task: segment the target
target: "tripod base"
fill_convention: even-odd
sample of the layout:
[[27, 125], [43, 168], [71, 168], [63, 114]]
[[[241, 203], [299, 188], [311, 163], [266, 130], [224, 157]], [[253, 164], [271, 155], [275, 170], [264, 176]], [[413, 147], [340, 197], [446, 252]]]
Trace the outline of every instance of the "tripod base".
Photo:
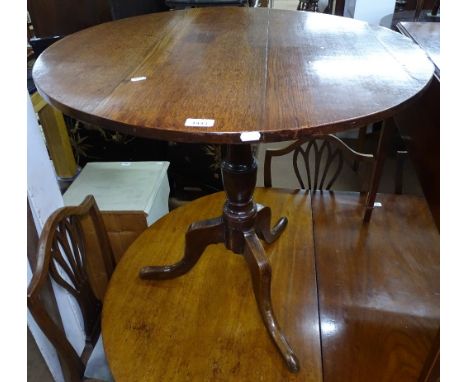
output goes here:
[[[271, 267], [259, 238], [271, 243], [279, 237], [287, 225], [287, 218], [281, 218], [274, 227], [270, 230], [271, 212], [270, 208], [257, 205], [257, 212], [253, 229], [242, 232], [243, 244], [243, 256], [247, 263], [251, 274], [252, 283], [259, 311], [270, 336], [284, 359], [288, 368], [292, 372], [299, 372], [299, 362], [291, 347], [287, 341], [278, 324], [273, 311], [270, 292], [271, 286]], [[148, 266], [140, 269], [140, 278], [150, 280], [164, 280], [178, 277], [190, 271], [195, 265], [208, 245], [225, 242], [227, 226], [223, 217], [192, 223], [186, 234], [185, 252], [183, 258], [178, 262], [172, 265], [160, 266]]]

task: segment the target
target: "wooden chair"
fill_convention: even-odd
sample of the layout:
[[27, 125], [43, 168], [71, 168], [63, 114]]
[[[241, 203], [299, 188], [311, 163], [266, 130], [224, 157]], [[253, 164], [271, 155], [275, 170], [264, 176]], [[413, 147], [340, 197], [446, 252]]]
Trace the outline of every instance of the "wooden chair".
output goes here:
[[[272, 187], [271, 166], [273, 157], [282, 156], [293, 152], [293, 168], [301, 189], [306, 189], [322, 191], [323, 190], [330, 190], [338, 177], [342, 169], [345, 162], [345, 156], [349, 159], [349, 163], [358, 162], [375, 163], [374, 155], [361, 153], [354, 150], [342, 140], [336, 136], [330, 134], [328, 135], [319, 135], [307, 140], [300, 140], [280, 149], [269, 149], [265, 151], [264, 174], [264, 187]], [[307, 182], [304, 181], [304, 171], [300, 172], [299, 159], [302, 159], [305, 170], [305, 174]], [[313, 171], [311, 171], [311, 154], [314, 154], [314, 166]]]
[[[112, 252], [99, 210], [93, 196], [88, 196], [80, 206], [60, 208], [49, 217], [41, 234], [38, 245], [37, 262], [27, 293], [27, 302], [29, 310], [40, 328], [55, 348], [59, 357], [63, 372], [66, 381], [101, 380], [112, 380], [102, 349], [102, 342], [100, 338], [101, 326], [100, 325], [103, 295], [115, 266]], [[41, 291], [47, 284], [49, 277], [57, 284], [66, 290], [76, 302], [82, 315], [85, 335], [85, 345], [81, 353], [77, 352], [67, 338], [59, 323], [52, 319], [46, 308], [47, 304], [41, 297]]]
[[[363, 222], [368, 223], [371, 217], [387, 153], [392, 139], [396, 131], [396, 126], [393, 117], [385, 120], [382, 124], [377, 147], [374, 154], [366, 154], [355, 151], [334, 134], [318, 134], [310, 139], [297, 141], [282, 149], [267, 150], [265, 154], [264, 171], [264, 187], [271, 187], [271, 157], [285, 155], [294, 151], [293, 161], [294, 171], [302, 188], [315, 191], [330, 190], [342, 170], [344, 162], [344, 155], [348, 157], [350, 166], [355, 169], [360, 162], [366, 162], [372, 164], [372, 172], [364, 184], [367, 190], [366, 207]], [[301, 176], [297, 161], [300, 153], [302, 157], [308, 182], [306, 187]], [[310, 154], [312, 146], [315, 157], [314, 183], [311, 182]], [[322, 142], [319, 147], [318, 141]], [[325, 161], [322, 159], [326, 155]]]
[[[264, 187], [272, 187], [271, 172], [272, 158], [285, 155], [293, 152], [293, 168], [301, 189], [306, 189], [317, 191], [330, 190], [340, 174], [345, 163], [345, 158], [352, 169], [357, 167], [356, 163], [365, 162], [373, 167], [372, 176], [370, 170], [361, 184], [361, 191], [367, 190], [365, 222], [369, 221], [373, 210], [378, 183], [382, 169], [384, 157], [382, 154], [387, 150], [388, 133], [386, 140], [382, 131], [377, 150], [375, 155], [357, 152], [336, 136], [331, 134], [323, 135], [317, 135], [311, 139], [297, 141], [281, 149], [269, 149], [265, 151], [264, 172]], [[310, 164], [311, 154], [314, 158], [314, 167], [312, 170]], [[301, 173], [298, 158], [302, 159], [303, 164]]]

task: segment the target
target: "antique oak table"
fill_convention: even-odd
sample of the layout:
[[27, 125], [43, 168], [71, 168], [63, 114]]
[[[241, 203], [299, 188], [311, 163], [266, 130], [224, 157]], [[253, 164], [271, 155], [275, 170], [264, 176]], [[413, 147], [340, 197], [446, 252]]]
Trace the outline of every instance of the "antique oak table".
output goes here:
[[256, 181], [257, 166], [250, 147], [251, 142], [281, 141], [338, 132], [388, 118], [409, 104], [430, 82], [434, 68], [423, 51], [407, 38], [390, 30], [350, 19], [322, 14], [266, 9], [234, 8], [203, 8], [147, 15], [99, 25], [67, 37], [47, 49], [38, 59], [33, 70], [33, 78], [41, 95], [65, 114], [107, 128], [144, 137], [178, 141], [227, 144], [227, 153], [222, 163], [223, 182], [227, 199], [220, 217], [191, 224], [185, 236], [185, 252], [181, 260], [170, 265], [144, 267], [140, 271], [141, 279], [160, 280], [182, 276], [194, 266], [208, 245], [221, 242], [234, 253], [243, 254], [251, 272], [253, 289], [264, 324], [291, 372], [299, 371], [299, 361], [280, 328], [273, 312], [270, 293], [271, 268], [259, 238], [271, 243], [282, 233], [288, 221], [284, 217], [270, 230], [270, 208], [255, 204], [252, 197]]

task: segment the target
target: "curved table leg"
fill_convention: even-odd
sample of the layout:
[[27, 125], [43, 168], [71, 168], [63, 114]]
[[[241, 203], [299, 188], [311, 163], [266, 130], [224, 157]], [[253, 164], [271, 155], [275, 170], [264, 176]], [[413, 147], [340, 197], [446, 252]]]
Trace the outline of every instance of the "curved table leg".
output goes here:
[[159, 280], [172, 279], [187, 273], [197, 262], [208, 245], [224, 242], [224, 235], [225, 229], [222, 216], [217, 218], [196, 222], [191, 224], [185, 236], [185, 250], [184, 257], [178, 262], [172, 265], [158, 266], [147, 266], [142, 268], [139, 274], [141, 279]]
[[253, 287], [258, 307], [265, 325], [272, 339], [280, 352], [286, 363], [288, 368], [291, 372], [299, 372], [299, 362], [291, 347], [282, 332], [277, 322], [273, 311], [270, 292], [271, 282], [271, 267], [265, 255], [264, 250], [256, 234], [252, 231], [244, 232], [245, 244], [244, 257], [248, 264], [251, 274]]
[[244, 145], [229, 145], [222, 166], [223, 182], [226, 194], [226, 200], [221, 217], [192, 224], [186, 234], [185, 251], [184, 257], [175, 264], [163, 266], [148, 266], [140, 269], [140, 278], [145, 279], [156, 280], [171, 279], [187, 273], [196, 263], [208, 245], [223, 242], [227, 248], [235, 253], [244, 255], [249, 267], [258, 308], [269, 334], [283, 358], [290, 372], [299, 372], [299, 362], [278, 325], [272, 309], [270, 290], [271, 286], [271, 267], [267, 259], [259, 237], [270, 243], [276, 240], [287, 226], [287, 219], [283, 217], [271, 230], [271, 209], [257, 204], [252, 200], [256, 182], [257, 164], [249, 144]]
[[288, 221], [286, 217], [280, 218], [274, 227], [270, 231], [271, 219], [271, 211], [270, 207], [266, 207], [259, 204], [257, 204], [257, 214], [255, 224], [255, 231], [259, 238], [265, 241], [269, 244], [273, 243], [281, 234], [287, 226]]

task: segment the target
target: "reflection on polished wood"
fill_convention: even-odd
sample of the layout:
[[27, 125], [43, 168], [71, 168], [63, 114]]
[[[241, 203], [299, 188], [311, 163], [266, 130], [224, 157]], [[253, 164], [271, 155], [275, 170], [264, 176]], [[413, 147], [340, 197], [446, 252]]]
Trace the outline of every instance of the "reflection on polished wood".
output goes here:
[[409, 107], [396, 114], [394, 118], [402, 136], [405, 136], [408, 150], [416, 170], [425, 196], [437, 227], [440, 225], [440, 61], [440, 23], [405, 22], [397, 25], [398, 29], [421, 46], [434, 63], [435, 67], [434, 79], [421, 97]]
[[440, 78], [440, 23], [434, 22], [401, 22], [397, 24], [397, 29], [403, 34], [413, 39], [427, 54], [435, 66], [435, 74], [439, 80]]
[[[67, 37], [48, 48], [37, 60], [33, 69], [33, 77], [40, 94], [64, 113], [90, 123], [144, 137], [192, 142], [241, 143], [240, 133], [250, 131], [260, 132], [260, 141], [276, 141], [305, 138], [317, 133], [332, 133], [385, 119], [403, 107], [427, 86], [433, 73], [433, 67], [423, 51], [414, 43], [395, 32], [352, 19], [322, 14], [257, 8], [224, 7], [220, 8], [201, 8], [139, 16], [99, 25]], [[214, 126], [209, 128], [185, 127], [186, 118], [215, 119]]]
[[383, 206], [374, 210], [371, 225], [361, 225], [364, 197], [354, 193], [319, 193], [313, 195], [314, 238], [317, 268], [320, 311], [324, 380], [328, 382], [399, 381], [417, 381], [428, 356], [433, 342], [438, 334], [439, 322], [439, 236], [426, 203], [423, 199], [404, 195], [378, 195], [377, 199]]
[[271, 298], [278, 322], [301, 363], [301, 370], [296, 374], [290, 373], [270, 338], [258, 311], [247, 262], [241, 256], [227, 250], [222, 244], [208, 246], [196, 266], [186, 274], [172, 280], [149, 281], [138, 278], [140, 268], [150, 263], [171, 264], [180, 259], [184, 251], [184, 232], [193, 220], [215, 217], [222, 208], [225, 196], [222, 192], [208, 196], [175, 210], [161, 219], [141, 235], [129, 249], [117, 266], [105, 297], [103, 313], [103, 340], [110, 367], [116, 381], [261, 381], [321, 381], [320, 342], [315, 275], [310, 197], [308, 192], [257, 189], [254, 196], [259, 203], [274, 206], [271, 219], [276, 222], [280, 216], [288, 216], [288, 227], [277, 241], [265, 246], [265, 254], [271, 265], [272, 273]]

